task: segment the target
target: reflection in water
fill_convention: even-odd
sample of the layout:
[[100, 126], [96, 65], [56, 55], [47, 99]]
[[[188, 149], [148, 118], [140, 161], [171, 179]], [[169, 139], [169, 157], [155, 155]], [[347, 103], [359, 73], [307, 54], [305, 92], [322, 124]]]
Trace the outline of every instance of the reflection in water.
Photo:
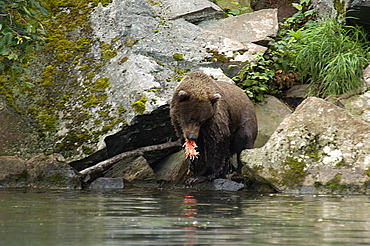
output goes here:
[[204, 192], [188, 190], [154, 190], [134, 189], [96, 193], [91, 193], [84, 191], [47, 191], [14, 189], [10, 190], [2, 189], [0, 193], [0, 245], [162, 245], [184, 245], [188, 246], [205, 245], [370, 245], [370, 215], [370, 204], [367, 196], [296, 196], [280, 194], [251, 194], [243, 192]]

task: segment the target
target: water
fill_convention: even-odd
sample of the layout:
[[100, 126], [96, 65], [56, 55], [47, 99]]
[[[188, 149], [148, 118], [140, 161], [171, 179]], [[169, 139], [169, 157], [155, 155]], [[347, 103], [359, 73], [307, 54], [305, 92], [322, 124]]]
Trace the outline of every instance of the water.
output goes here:
[[368, 196], [319, 196], [309, 195], [299, 196], [283, 194], [254, 194], [243, 192], [206, 192], [187, 190], [170, 190], [132, 189], [104, 192], [70, 191], [60, 190], [54, 191], [18, 189], [0, 189], [0, 245], [146, 245], [313, 245], [370, 245], [370, 204]]

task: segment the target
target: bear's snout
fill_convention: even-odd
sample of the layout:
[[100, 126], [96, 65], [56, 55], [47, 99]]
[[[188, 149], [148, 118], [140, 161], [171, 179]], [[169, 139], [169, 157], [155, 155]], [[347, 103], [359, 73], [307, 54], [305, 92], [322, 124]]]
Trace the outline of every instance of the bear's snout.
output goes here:
[[194, 141], [197, 140], [198, 137], [197, 134], [190, 132], [186, 132], [185, 137], [190, 140]]

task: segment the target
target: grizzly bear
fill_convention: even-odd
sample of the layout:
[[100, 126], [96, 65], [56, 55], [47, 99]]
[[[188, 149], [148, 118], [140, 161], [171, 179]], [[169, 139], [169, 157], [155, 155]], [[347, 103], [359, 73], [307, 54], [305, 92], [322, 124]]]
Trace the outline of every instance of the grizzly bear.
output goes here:
[[[254, 107], [247, 95], [240, 88], [233, 84], [221, 81], [215, 81], [209, 76], [202, 72], [191, 72], [185, 76], [175, 89], [171, 100], [170, 111], [171, 120], [177, 135], [183, 141], [195, 141], [199, 154], [191, 160], [190, 171], [190, 177], [186, 183], [201, 182], [218, 178], [226, 178], [227, 174], [236, 172], [240, 174], [242, 166], [240, 158], [240, 154], [242, 150], [252, 148], [257, 134], [257, 121]], [[235, 153], [237, 157], [237, 167], [235, 168], [231, 162], [231, 158]]]

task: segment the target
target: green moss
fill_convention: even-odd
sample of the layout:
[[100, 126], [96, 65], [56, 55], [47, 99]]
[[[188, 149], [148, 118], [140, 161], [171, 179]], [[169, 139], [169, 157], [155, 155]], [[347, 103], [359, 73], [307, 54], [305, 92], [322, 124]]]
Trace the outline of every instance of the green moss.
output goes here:
[[117, 55], [117, 51], [115, 51], [111, 49], [111, 45], [104, 43], [103, 42], [100, 46], [102, 53], [102, 58], [105, 60], [109, 60], [116, 56]]
[[146, 110], [146, 106], [147, 98], [143, 96], [141, 96], [138, 101], [135, 102], [131, 104], [132, 107], [136, 113], [141, 114]]
[[123, 57], [118, 63], [121, 65], [122, 64], [128, 60], [130, 58], [126, 57]]
[[65, 183], [65, 178], [62, 173], [58, 173], [54, 174], [50, 176], [45, 178], [45, 181], [47, 181], [54, 184], [64, 185], [66, 182]]
[[91, 92], [95, 93], [96, 92], [104, 92], [108, 87], [109, 89], [110, 84], [109, 79], [110, 78], [102, 77], [98, 79], [97, 79], [95, 83], [93, 85], [91, 89]]
[[296, 187], [301, 186], [305, 178], [306, 174], [304, 170], [306, 163], [302, 160], [298, 160], [291, 157], [290, 157], [285, 161], [284, 165], [285, 167], [281, 174], [281, 184], [286, 186], [289, 187]]
[[43, 87], [50, 88], [52, 84], [53, 86], [54, 80], [54, 76], [56, 72], [57, 71], [55, 66], [53, 65], [47, 65], [41, 75], [42, 79], [40, 82]]
[[118, 114], [121, 115], [125, 113], [126, 112], [128, 111], [122, 106], [118, 106], [117, 111], [118, 109]]
[[125, 41], [124, 42], [127, 47], [132, 47], [140, 40], [138, 39], [129, 39]]
[[364, 171], [363, 175], [365, 175], [369, 177], [370, 177], [370, 168], [369, 168], [365, 171]]
[[346, 10], [345, 7], [345, 1], [339, 0], [333, 0], [334, 9], [336, 10], [338, 14], [344, 14]]
[[175, 68], [174, 70], [175, 74], [174, 77], [174, 81], [178, 81], [178, 82], [182, 80], [182, 79], [189, 70], [183, 70], [179, 68]]
[[213, 55], [210, 55], [212, 56], [206, 58], [205, 60], [209, 62], [228, 62], [229, 60], [230, 59], [225, 56], [226, 55], [219, 54], [219, 52], [211, 49], [207, 49], [206, 52]]
[[346, 187], [346, 185], [340, 183], [342, 178], [342, 176], [338, 173], [337, 173], [332, 180], [328, 181], [324, 186], [326, 188], [331, 190], [332, 191], [341, 191], [345, 189]]
[[160, 4], [160, 2], [152, 0], [146, 0], [147, 3], [153, 6]]
[[184, 59], [182, 54], [176, 53], [172, 55], [173, 59], [177, 61], [183, 61]]

